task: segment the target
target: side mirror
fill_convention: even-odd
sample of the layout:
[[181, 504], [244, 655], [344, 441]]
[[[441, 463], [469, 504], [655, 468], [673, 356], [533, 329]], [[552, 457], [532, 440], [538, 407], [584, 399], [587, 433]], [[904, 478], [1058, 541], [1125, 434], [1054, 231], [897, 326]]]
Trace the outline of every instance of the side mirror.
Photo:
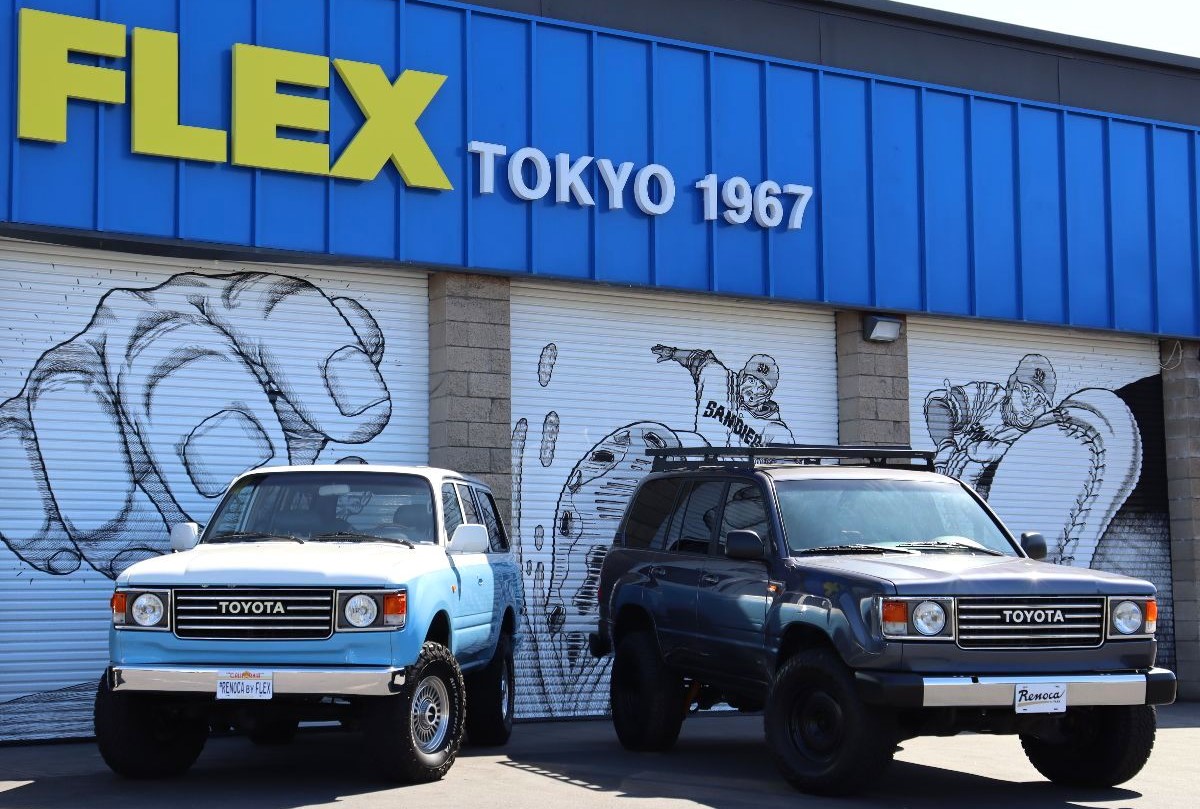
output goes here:
[[762, 539], [755, 531], [747, 530], [735, 530], [728, 533], [726, 540], [726, 557], [731, 559], [744, 560], [763, 560], [765, 556], [765, 545]]
[[1020, 543], [1022, 548], [1029, 557], [1036, 560], [1041, 560], [1045, 558], [1047, 554], [1047, 545], [1044, 537], [1041, 533], [1035, 532], [1022, 532]]
[[199, 539], [199, 524], [192, 522], [185, 522], [173, 525], [170, 532], [170, 546], [173, 551], [186, 551], [195, 547]]
[[486, 527], [479, 524], [461, 524], [455, 530], [446, 549], [451, 553], [479, 553], [489, 551], [490, 543]]

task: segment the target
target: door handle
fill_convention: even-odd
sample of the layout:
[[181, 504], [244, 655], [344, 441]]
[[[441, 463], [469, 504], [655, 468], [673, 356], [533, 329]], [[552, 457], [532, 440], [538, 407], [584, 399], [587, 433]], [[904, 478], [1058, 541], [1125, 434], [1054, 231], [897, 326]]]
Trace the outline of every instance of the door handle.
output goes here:
[[667, 574], [667, 569], [662, 566], [651, 566], [648, 570], [648, 574], [652, 577], [665, 577]]
[[720, 576], [713, 574], [706, 574], [701, 574], [700, 581], [701, 585], [706, 586], [710, 586], [718, 584], [720, 580]]
[[480, 586], [484, 585], [485, 581], [484, 577], [479, 577], [477, 581]]

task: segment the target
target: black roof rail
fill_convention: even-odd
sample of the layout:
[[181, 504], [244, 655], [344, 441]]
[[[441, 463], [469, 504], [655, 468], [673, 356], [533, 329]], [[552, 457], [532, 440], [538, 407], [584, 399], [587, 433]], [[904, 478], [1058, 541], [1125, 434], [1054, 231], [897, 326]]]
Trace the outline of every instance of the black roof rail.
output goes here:
[[728, 468], [753, 468], [764, 461], [805, 465], [817, 465], [823, 460], [860, 460], [871, 466], [934, 471], [934, 452], [902, 446], [836, 446], [814, 445], [768, 445], [759, 447], [716, 447], [710, 446], [648, 449], [646, 453], [654, 459], [653, 471], [662, 471], [716, 466]]

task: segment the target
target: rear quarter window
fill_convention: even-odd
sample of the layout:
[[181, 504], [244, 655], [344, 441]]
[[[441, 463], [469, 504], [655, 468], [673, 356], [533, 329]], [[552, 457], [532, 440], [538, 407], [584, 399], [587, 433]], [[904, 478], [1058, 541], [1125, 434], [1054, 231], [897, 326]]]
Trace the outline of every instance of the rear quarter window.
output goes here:
[[624, 546], [631, 548], [649, 548], [652, 544], [661, 547], [664, 543], [669, 519], [676, 503], [683, 481], [679, 478], [667, 478], [649, 481], [640, 488], [629, 510], [624, 532]]

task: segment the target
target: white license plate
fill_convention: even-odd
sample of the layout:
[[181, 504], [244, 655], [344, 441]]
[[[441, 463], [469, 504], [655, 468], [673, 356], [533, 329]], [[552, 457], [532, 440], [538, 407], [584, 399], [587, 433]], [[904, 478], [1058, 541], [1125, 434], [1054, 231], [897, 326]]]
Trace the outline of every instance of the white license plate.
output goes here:
[[268, 700], [273, 697], [273, 673], [269, 671], [243, 670], [219, 671], [216, 686], [216, 699]]
[[1014, 705], [1016, 713], [1061, 713], [1066, 711], [1067, 705], [1067, 692], [1068, 688], [1066, 683], [1017, 683], [1014, 690]]

